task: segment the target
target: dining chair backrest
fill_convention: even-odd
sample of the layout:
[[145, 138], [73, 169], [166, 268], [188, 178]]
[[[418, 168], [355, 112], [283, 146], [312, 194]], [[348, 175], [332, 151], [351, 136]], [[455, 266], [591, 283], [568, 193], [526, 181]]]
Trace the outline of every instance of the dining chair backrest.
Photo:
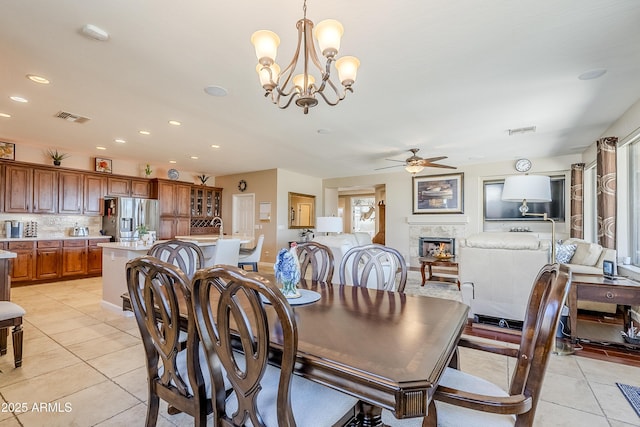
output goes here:
[[301, 278], [307, 278], [307, 273], [312, 281], [331, 282], [334, 271], [334, 259], [332, 251], [329, 247], [317, 242], [307, 242], [298, 244], [296, 248], [300, 264], [301, 274]]
[[204, 267], [204, 256], [200, 247], [195, 243], [178, 240], [170, 240], [165, 242], [159, 242], [153, 245], [146, 254], [153, 256], [163, 261], [176, 266], [185, 273], [191, 281], [197, 269]]
[[[294, 312], [277, 286], [253, 272], [247, 272], [237, 267], [219, 265], [197, 272], [192, 284], [194, 312], [197, 326], [207, 357], [212, 378], [214, 411], [225, 425], [241, 426], [249, 419], [253, 426], [263, 426], [262, 418], [269, 415], [258, 412], [259, 393], [277, 390], [277, 400], [271, 409], [276, 410], [279, 425], [295, 426], [290, 399], [290, 389], [298, 342], [298, 334]], [[262, 383], [264, 378], [270, 353], [270, 329], [264, 302], [270, 305], [279, 319], [277, 334], [281, 343], [281, 365], [278, 382], [267, 389]], [[237, 413], [227, 413], [226, 406], [227, 397], [221, 382], [224, 370], [233, 388], [233, 398], [237, 399]], [[251, 357], [241, 356], [236, 350]]]
[[258, 263], [260, 262], [263, 244], [264, 242], [264, 234], [261, 234], [258, 238], [257, 242], [255, 247], [251, 249], [240, 249], [240, 253], [238, 265], [239, 266], [244, 268], [245, 265], [250, 265], [254, 271], [258, 271]]
[[382, 290], [403, 292], [407, 281], [407, 266], [403, 256], [394, 248], [378, 244], [369, 244], [361, 246], [354, 246], [345, 253], [340, 263], [339, 274], [341, 284], [345, 284], [375, 288]]
[[[207, 384], [209, 377], [207, 370], [203, 376], [200, 365], [199, 339], [192, 313], [190, 283], [185, 273], [175, 266], [151, 256], [145, 256], [128, 261], [126, 268], [127, 286], [132, 308], [138, 325], [146, 356], [149, 401], [147, 411], [147, 426], [155, 425], [157, 421], [160, 397], [173, 407], [194, 417], [196, 426], [205, 426], [208, 412]], [[180, 340], [181, 315], [186, 311], [187, 319], [187, 340], [185, 349]]]
[[212, 265], [226, 265], [237, 266], [239, 261], [240, 239], [225, 239], [217, 239], [215, 252], [213, 259]]

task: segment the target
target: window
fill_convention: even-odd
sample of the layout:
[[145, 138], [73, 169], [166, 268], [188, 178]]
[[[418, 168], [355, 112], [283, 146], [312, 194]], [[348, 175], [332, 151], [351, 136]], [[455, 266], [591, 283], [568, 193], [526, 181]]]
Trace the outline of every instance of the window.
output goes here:
[[636, 266], [640, 266], [640, 133], [637, 133], [634, 141], [630, 146], [629, 166], [630, 172], [628, 199], [629, 207], [629, 225], [631, 249], [631, 254], [632, 264]]

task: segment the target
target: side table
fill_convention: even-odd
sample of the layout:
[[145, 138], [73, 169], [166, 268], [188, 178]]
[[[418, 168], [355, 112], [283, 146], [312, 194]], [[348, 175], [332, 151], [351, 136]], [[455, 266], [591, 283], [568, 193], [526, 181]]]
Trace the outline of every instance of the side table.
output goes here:
[[[427, 280], [431, 280], [435, 278], [446, 281], [454, 279], [460, 291], [460, 285], [458, 263], [455, 258], [455, 256], [447, 259], [442, 259], [431, 256], [426, 257], [420, 257], [419, 261], [421, 265], [420, 269], [422, 277], [422, 281], [421, 286], [424, 286]], [[448, 276], [442, 276], [438, 273], [434, 275], [433, 271], [433, 267], [446, 267], [452, 269]], [[428, 275], [430, 276], [426, 277], [425, 270], [428, 266]]]

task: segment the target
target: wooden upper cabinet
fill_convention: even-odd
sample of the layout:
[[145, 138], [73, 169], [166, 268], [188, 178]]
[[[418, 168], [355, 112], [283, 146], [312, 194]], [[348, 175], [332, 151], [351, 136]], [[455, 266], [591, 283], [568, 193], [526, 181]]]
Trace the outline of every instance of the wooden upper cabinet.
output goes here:
[[51, 169], [33, 169], [33, 200], [32, 213], [57, 213], [57, 208], [58, 178], [58, 172]]
[[131, 179], [131, 196], [139, 198], [151, 198], [151, 188], [150, 181], [146, 179]]
[[58, 210], [59, 213], [68, 214], [82, 214], [83, 190], [83, 174], [74, 172], [62, 171], [59, 174]]
[[129, 197], [131, 194], [131, 180], [126, 178], [116, 177], [107, 177], [107, 195], [112, 196]]
[[190, 208], [191, 186], [190, 184], [159, 180], [155, 180], [151, 195], [159, 200], [159, 208], [161, 216], [171, 216], [190, 217]]
[[33, 174], [33, 168], [27, 166], [5, 165], [4, 212], [11, 213], [26, 213], [31, 211], [32, 206], [33, 186], [32, 182]]
[[99, 216], [103, 214], [104, 208], [103, 198], [105, 193], [106, 181], [105, 177], [96, 175], [84, 175], [84, 182], [83, 213], [86, 215], [95, 215]]
[[181, 184], [176, 184], [175, 201], [175, 215], [182, 217], [190, 217], [191, 211], [190, 207], [191, 195], [191, 186], [188, 184], [185, 185]]

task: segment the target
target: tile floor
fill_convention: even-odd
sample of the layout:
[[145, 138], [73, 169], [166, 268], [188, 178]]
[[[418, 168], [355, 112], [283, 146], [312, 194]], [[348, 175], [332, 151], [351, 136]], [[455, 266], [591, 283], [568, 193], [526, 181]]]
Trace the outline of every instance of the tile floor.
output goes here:
[[[94, 278], [13, 288], [12, 299], [27, 309], [24, 328], [24, 360], [22, 368], [14, 369], [12, 352], [0, 358], [0, 427], [37, 426], [144, 426], [147, 393], [143, 351], [134, 319], [101, 308], [101, 278]], [[619, 382], [640, 386], [640, 368], [582, 357], [553, 355], [547, 372], [535, 422], [535, 426], [613, 426], [640, 426], [640, 420], [614, 383]], [[506, 388], [513, 359], [462, 349], [462, 369], [484, 377]], [[158, 426], [191, 426], [193, 419], [183, 414], [169, 416], [163, 404]]]

